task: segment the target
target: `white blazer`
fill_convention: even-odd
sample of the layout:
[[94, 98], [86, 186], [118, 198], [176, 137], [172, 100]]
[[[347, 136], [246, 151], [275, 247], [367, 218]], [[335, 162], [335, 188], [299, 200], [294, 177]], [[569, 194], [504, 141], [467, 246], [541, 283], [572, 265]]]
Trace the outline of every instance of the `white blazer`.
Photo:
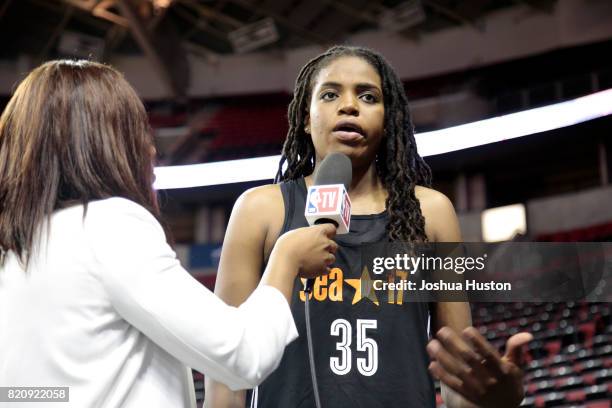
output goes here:
[[[194, 407], [195, 401], [190, 367], [235, 389], [253, 388], [278, 366], [285, 346], [297, 337], [297, 331], [287, 302], [279, 290], [269, 286], [259, 286], [246, 302], [238, 308], [228, 306], [186, 272], [167, 243], [162, 228], [152, 215], [138, 204], [122, 198], [112, 198], [90, 203], [85, 217], [81, 205], [55, 212], [34, 247], [27, 272], [10, 251], [0, 271], [0, 386], [69, 386], [70, 403], [48, 403], [52, 408], [125, 407], [149, 408]], [[43, 408], [46, 403], [31, 403], [33, 408]], [[15, 405], [0, 402], [0, 407]], [[20, 403], [18, 407], [27, 407], [31, 404]]]

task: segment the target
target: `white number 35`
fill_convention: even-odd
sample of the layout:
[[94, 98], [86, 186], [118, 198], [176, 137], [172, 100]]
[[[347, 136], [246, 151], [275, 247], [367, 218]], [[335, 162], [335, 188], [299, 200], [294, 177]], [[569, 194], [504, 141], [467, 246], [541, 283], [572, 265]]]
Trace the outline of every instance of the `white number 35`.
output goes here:
[[[371, 376], [376, 373], [378, 366], [378, 346], [375, 340], [367, 337], [367, 329], [377, 329], [377, 321], [368, 319], [357, 319], [357, 341], [356, 350], [367, 353], [366, 357], [358, 357], [356, 360], [358, 372], [365, 376]], [[352, 364], [352, 351], [350, 347], [352, 340], [352, 330], [351, 325], [346, 319], [336, 319], [331, 323], [330, 332], [331, 336], [340, 336], [340, 341], [336, 343], [336, 350], [340, 351], [340, 356], [330, 357], [330, 367], [333, 372], [338, 375], [345, 375], [350, 372]]]

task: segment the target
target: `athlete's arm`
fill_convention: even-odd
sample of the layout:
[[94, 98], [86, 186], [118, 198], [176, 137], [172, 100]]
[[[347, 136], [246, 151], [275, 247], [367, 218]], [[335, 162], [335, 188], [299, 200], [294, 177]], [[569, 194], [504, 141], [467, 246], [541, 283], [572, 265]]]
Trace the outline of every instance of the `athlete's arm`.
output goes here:
[[[421, 200], [423, 214], [426, 220], [427, 230], [430, 241], [441, 242], [460, 242], [462, 238], [457, 217], [452, 204], [448, 198], [442, 194], [430, 189], [425, 196], [425, 200]], [[471, 314], [468, 302], [437, 302], [433, 308], [432, 312], [432, 332], [443, 338], [453, 333], [459, 333], [464, 329], [471, 326]], [[444, 401], [448, 407], [452, 408], [462, 405], [459, 400], [463, 399], [458, 395], [441, 380], [441, 390]], [[432, 341], [428, 346], [428, 350], [431, 356], [432, 350], [437, 350], [438, 342]], [[436, 362], [431, 364], [435, 366]]]
[[[443, 399], [449, 408], [496, 407], [518, 407], [523, 397], [523, 374], [520, 368], [522, 362], [521, 347], [532, 339], [529, 333], [521, 333], [511, 337], [506, 346], [506, 355], [500, 356], [496, 349], [472, 326], [469, 302], [438, 302], [433, 310], [432, 325], [436, 338], [429, 342], [427, 349], [432, 361], [429, 371], [440, 380]], [[452, 204], [444, 195], [437, 193], [429, 200], [428, 213], [436, 215], [429, 217], [433, 240], [440, 242], [461, 242], [461, 236], [458, 221]], [[427, 214], [424, 210], [424, 215], [428, 221]]]
[[[267, 239], [271, 230], [274, 235], [274, 240], [278, 235], [283, 219], [284, 209], [282, 198], [278, 185], [268, 185], [249, 190], [241, 195], [234, 206], [225, 235], [215, 287], [215, 294], [230, 305], [238, 306], [243, 303], [258, 285], [263, 267], [265, 256], [269, 255], [273, 240]], [[223, 384], [207, 379], [205, 387], [205, 408], [244, 408], [246, 392], [242, 391], [233, 392]]]

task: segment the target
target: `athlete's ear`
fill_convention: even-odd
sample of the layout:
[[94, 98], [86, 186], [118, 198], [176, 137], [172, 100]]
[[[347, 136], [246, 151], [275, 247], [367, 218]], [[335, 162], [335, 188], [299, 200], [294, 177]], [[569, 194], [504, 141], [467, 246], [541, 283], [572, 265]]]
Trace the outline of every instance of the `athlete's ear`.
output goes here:
[[303, 122], [305, 133], [310, 134], [311, 132], [310, 121], [310, 117], [309, 113], [306, 113], [306, 115], [304, 119], [304, 124]]

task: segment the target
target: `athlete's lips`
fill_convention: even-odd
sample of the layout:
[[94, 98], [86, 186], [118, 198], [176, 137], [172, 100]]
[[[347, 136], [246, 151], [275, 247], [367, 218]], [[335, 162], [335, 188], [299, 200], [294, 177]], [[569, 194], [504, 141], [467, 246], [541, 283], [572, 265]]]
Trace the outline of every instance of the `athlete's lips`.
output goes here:
[[346, 120], [342, 120], [337, 123], [333, 129], [334, 135], [340, 139], [346, 141], [355, 141], [361, 138], [365, 138], [365, 134], [363, 130], [360, 125], [355, 122]]

